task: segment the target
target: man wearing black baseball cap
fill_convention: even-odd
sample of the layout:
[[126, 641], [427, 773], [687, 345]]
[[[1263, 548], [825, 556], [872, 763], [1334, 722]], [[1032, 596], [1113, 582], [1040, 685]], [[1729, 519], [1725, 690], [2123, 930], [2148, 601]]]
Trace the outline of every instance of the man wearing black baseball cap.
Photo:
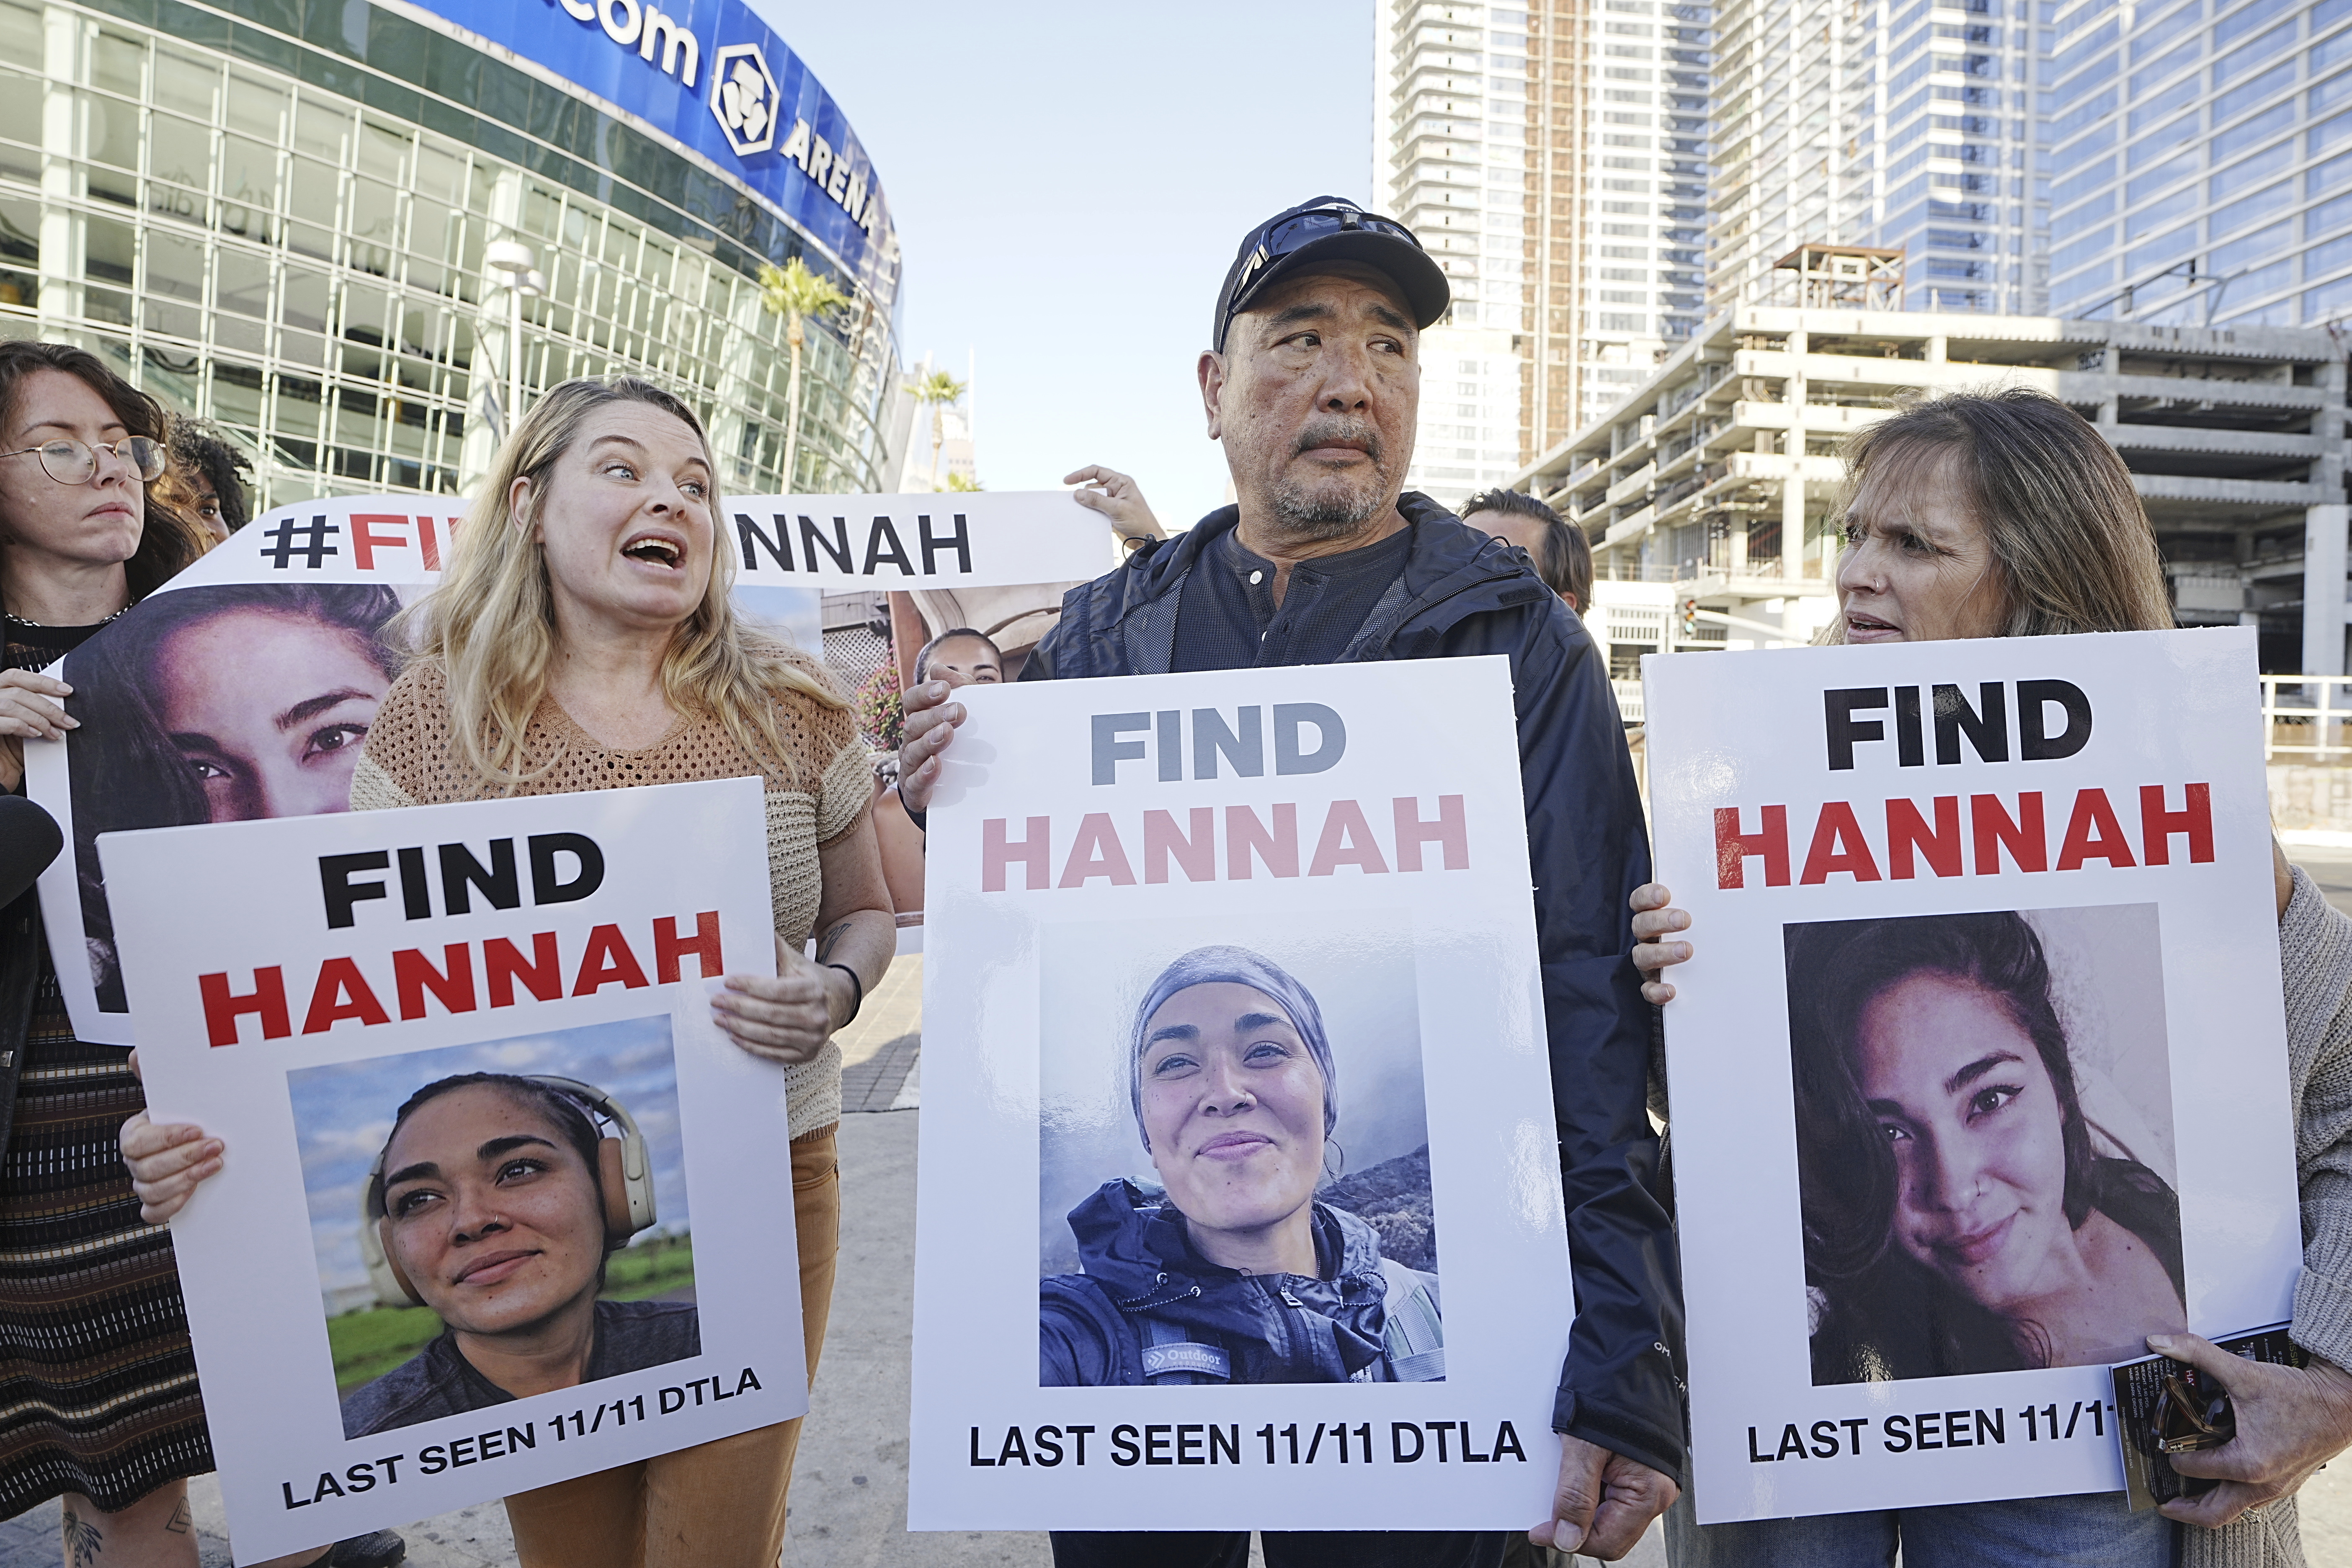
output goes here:
[[[1649, 879], [1645, 827], [1608, 674], [1588, 633], [1516, 550], [1466, 528], [1425, 495], [1402, 492], [1418, 418], [1419, 332], [1442, 318], [1450, 300], [1444, 274], [1406, 226], [1332, 196], [1279, 213], [1250, 231], [1227, 274], [1197, 369], [1209, 435], [1223, 443], [1237, 500], [1171, 540], [1146, 542], [1121, 569], [1066, 595], [1058, 624], [1030, 655], [1022, 680], [1503, 653], [1511, 663], [1577, 1313], [1553, 1414], [1564, 1447], [1553, 1516], [1530, 1532], [1537, 1542], [1608, 1559], [1622, 1556], [1676, 1496], [1685, 1468], [1676, 1258], [1645, 1097], [1652, 1015], [1631, 962], [1630, 892]], [[1268, 1568], [1482, 1568], [1500, 1562], [1506, 1533], [1270, 1533], [1265, 1542]], [[1205, 1568], [1246, 1561], [1245, 1533], [1055, 1533], [1055, 1561], [1065, 1568]], [[908, 691], [899, 792], [919, 822], [962, 710], [938, 682]]]

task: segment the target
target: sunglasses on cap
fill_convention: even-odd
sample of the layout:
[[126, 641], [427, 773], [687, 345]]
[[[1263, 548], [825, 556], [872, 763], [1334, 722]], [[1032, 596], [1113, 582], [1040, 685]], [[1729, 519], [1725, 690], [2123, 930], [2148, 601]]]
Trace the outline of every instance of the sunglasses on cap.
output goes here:
[[1274, 226], [1264, 237], [1243, 268], [1235, 290], [1236, 302], [1246, 294], [1252, 279], [1265, 266], [1318, 238], [1339, 233], [1358, 231], [1397, 237], [1419, 248], [1421, 243], [1410, 228], [1392, 220], [1338, 204], [1296, 215]]
[[1412, 229], [1396, 220], [1366, 211], [1341, 198], [1326, 196], [1277, 215], [1252, 232], [1234, 258], [1219, 295], [1213, 342], [1222, 351], [1226, 330], [1234, 317], [1249, 309], [1254, 292], [1294, 268], [1315, 260], [1356, 262], [1383, 273], [1396, 285], [1420, 328], [1425, 329], [1444, 315], [1451, 295], [1444, 272], [1426, 252]]

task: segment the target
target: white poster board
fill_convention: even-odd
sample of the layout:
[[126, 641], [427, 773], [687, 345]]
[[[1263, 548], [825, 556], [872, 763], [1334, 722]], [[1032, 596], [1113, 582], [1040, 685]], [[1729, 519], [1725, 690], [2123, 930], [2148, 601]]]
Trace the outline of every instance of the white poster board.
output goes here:
[[[748, 779], [116, 834], [103, 843], [133, 998], [151, 1027], [140, 1058], [154, 1119], [197, 1123], [226, 1143], [226, 1164], [173, 1222], [176, 1257], [231, 1531], [242, 1561], [257, 1561], [794, 1417], [807, 1409], [782, 1067], [744, 1053], [714, 1025], [708, 997], [720, 973], [774, 973], [770, 903], [761, 782]], [[560, 1115], [526, 1115], [517, 1134], [512, 1086], [446, 1089], [446, 1079], [472, 1072], [569, 1078], [612, 1102], [566, 1091], [597, 1133], [615, 1137], [625, 1110], [642, 1144], [614, 1169], [649, 1222], [607, 1259], [596, 1200], [613, 1183], [560, 1147]], [[589, 1382], [512, 1400], [490, 1373], [541, 1319], [584, 1310], [583, 1289], [597, 1296]], [[370, 1219], [371, 1170], [387, 1156], [388, 1226]], [[408, 1096], [436, 1083], [446, 1088], [387, 1143]], [[371, 1237], [413, 1278], [415, 1299], [367, 1255]], [[481, 1117], [506, 1142], [473, 1142]]]
[[[1688, 1338], [1696, 1512], [1703, 1522], [2113, 1490], [2123, 1486], [2106, 1363], [2145, 1353], [2144, 1333], [2184, 1327], [2214, 1338], [2287, 1318], [2301, 1254], [2253, 632], [2233, 628], [1655, 657], [1643, 660], [1658, 876], [1691, 916], [1694, 950], [1664, 1016]], [[2113, 1305], [2084, 1314], [2080, 1281]]]
[[[920, 1158], [909, 1520], [911, 1529], [1488, 1529], [1545, 1518], [1559, 1451], [1549, 1427], [1572, 1302], [1507, 660], [1489, 658], [1046, 682], [961, 691], [969, 711], [929, 816], [925, 1114]], [[1230, 1261], [1259, 1246], [1253, 1279]]]
[[1049, 582], [1090, 580], [1117, 565], [1122, 554], [1104, 517], [1079, 503], [1070, 490], [1037, 492], [925, 492], [908, 494], [722, 498], [745, 584], [797, 584], [836, 592], [848, 589], [954, 590]]
[[[343, 810], [361, 742], [400, 664], [394, 617], [437, 581], [465, 515], [461, 501], [392, 494], [324, 499], [278, 508], [247, 526], [68, 657], [62, 674], [77, 689], [66, 706], [85, 726], [62, 742], [26, 743], [26, 792], [59, 823], [68, 847], [39, 879], [42, 911], [65, 1001], [79, 1039], [102, 1044], [137, 1044], [95, 841], [106, 832]], [[822, 659], [821, 594], [847, 587], [982, 587], [1099, 575], [1114, 556], [1104, 521], [1062, 491], [986, 495], [727, 498], [719, 527], [740, 548], [734, 604], [753, 623]]]

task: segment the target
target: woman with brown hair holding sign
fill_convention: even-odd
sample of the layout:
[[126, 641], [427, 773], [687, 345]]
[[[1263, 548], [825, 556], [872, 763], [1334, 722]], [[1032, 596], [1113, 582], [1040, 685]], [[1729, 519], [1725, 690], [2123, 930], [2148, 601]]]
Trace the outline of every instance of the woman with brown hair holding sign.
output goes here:
[[[645, 381], [570, 381], [543, 395], [499, 455], [441, 586], [418, 607], [419, 655], [384, 699], [352, 783], [354, 810], [741, 776], [764, 779], [778, 974], [729, 976], [714, 1005], [717, 1020], [743, 1049], [783, 1064], [806, 1362], [814, 1373], [827, 1320], [838, 1235], [839, 1049], [831, 1040], [889, 966], [896, 930], [868, 809], [871, 775], [846, 703], [817, 664], [743, 627], [730, 605], [734, 561], [718, 514], [715, 467], [700, 424], [683, 404]], [[772, 1563], [780, 1555], [798, 1420], [508, 1498], [519, 1558], [529, 1568]], [[220, 1145], [192, 1128], [157, 1128], [127, 1147], [152, 1216], [176, 1211], [197, 1181], [219, 1169]], [[583, 1368], [595, 1354], [593, 1332], [573, 1348]], [[801, 950], [819, 931], [814, 963]]]
[[[128, 1051], [75, 1038], [31, 889], [10, 908], [0, 952], [0, 1517], [12, 1517], [61, 1496], [66, 1561], [193, 1568], [198, 1557], [184, 1482], [214, 1467], [171, 1239], [142, 1214], [116, 1144], [125, 1121], [144, 1125], [143, 1097]], [[82, 348], [19, 340], [0, 344], [0, 604], [6, 624], [0, 669], [0, 791], [21, 788], [24, 742], [103, 723], [65, 683], [40, 673], [194, 561], [207, 542], [191, 520], [158, 501], [149, 488], [163, 471], [163, 416], [156, 404]], [[379, 1533], [291, 1555], [264, 1568], [396, 1563], [404, 1548], [397, 1534]]]
[[[1898, 1549], [1909, 1568], [1967, 1564], [2095, 1564], [2105, 1568], [2280, 1568], [2302, 1563], [2291, 1494], [2352, 1438], [2352, 924], [2273, 847], [2305, 1248], [2292, 1337], [2313, 1354], [2305, 1370], [2243, 1363], [2189, 1333], [2150, 1333], [2147, 1344], [2216, 1375], [2234, 1397], [2237, 1437], [2216, 1449], [2171, 1456], [2178, 1470], [2223, 1484], [2154, 1512], [2128, 1513], [2122, 1492], [1697, 1526], [1687, 1500], [1668, 1515], [1668, 1553], [1677, 1568], [1734, 1568], [1777, 1563], [1885, 1563]], [[2154, 539], [2125, 465], [2096, 430], [2063, 405], [2037, 392], [1941, 396], [1894, 415], [1852, 439], [1838, 588], [1843, 613], [1823, 639], [1838, 645], [2170, 628], [2173, 622]], [[1662, 1005], [1675, 994], [1660, 973], [1691, 957], [1690, 918], [1654, 883], [1634, 892], [1635, 963], [1650, 976], [1643, 994]], [[2086, 1204], [2078, 1232], [2101, 1213]]]

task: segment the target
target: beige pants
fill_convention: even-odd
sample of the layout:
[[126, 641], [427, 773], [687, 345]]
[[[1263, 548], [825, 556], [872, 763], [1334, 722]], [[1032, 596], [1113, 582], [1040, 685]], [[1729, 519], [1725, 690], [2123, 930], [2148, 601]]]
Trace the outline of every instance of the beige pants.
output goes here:
[[[784, 1535], [788, 1489], [802, 1422], [798, 1419], [509, 1497], [505, 1501], [521, 1568], [762, 1568], [778, 1563]], [[790, 1144], [806, 1359], [811, 1378], [814, 1375], [827, 1323], [839, 1239], [839, 1178], [835, 1130], [825, 1129]]]

